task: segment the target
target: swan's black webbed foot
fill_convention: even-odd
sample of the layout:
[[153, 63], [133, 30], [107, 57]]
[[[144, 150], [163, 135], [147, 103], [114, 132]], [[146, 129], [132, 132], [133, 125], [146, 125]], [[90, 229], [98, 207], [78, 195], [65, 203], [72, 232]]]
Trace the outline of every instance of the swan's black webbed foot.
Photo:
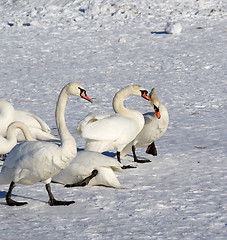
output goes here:
[[135, 168], [137, 167], [129, 165], [124, 165], [120, 168], [124, 169]]
[[140, 160], [137, 158], [135, 150], [136, 150], [135, 146], [133, 144], [132, 149], [133, 154], [134, 162], [140, 163], [144, 163], [151, 162], [150, 160], [146, 159]]
[[50, 201], [48, 202], [50, 206], [55, 206], [66, 205], [67, 206], [71, 204], [75, 203], [75, 201], [59, 201], [55, 199], [50, 199], [52, 200], [48, 200]]
[[50, 184], [46, 184], [46, 189], [48, 193], [49, 197], [49, 201], [48, 202], [50, 206], [56, 206], [65, 205], [69, 205], [75, 203], [75, 201], [59, 201], [55, 199], [51, 191]]
[[83, 180], [79, 182], [71, 184], [66, 184], [65, 187], [83, 187], [87, 185], [88, 185], [88, 184], [92, 178], [93, 178], [98, 174], [98, 170], [93, 170], [91, 175], [86, 178]]
[[9, 206], [21, 206], [29, 203], [26, 202], [19, 202], [15, 201], [10, 198], [6, 198], [6, 201]]
[[157, 156], [157, 150], [155, 146], [154, 142], [150, 144], [147, 148], [146, 153], [149, 154], [154, 155], [152, 156]]
[[9, 189], [6, 196], [6, 201], [9, 206], [21, 206], [27, 204], [27, 202], [17, 202], [11, 199], [11, 197], [12, 191], [15, 186], [15, 183], [12, 181], [9, 187]]
[[143, 163], [152, 162], [148, 159], [145, 159], [141, 160], [137, 159], [138, 160], [134, 160], [135, 162], [139, 163]]

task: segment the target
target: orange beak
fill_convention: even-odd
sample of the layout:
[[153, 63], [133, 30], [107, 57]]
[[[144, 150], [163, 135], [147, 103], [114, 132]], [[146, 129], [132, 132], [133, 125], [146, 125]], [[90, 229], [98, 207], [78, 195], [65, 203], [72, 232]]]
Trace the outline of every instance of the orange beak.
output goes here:
[[151, 101], [151, 99], [147, 94], [145, 91], [142, 95], [142, 97], [148, 100], [149, 101]]
[[160, 112], [156, 109], [155, 108], [155, 113], [157, 118], [160, 119], [161, 117], [161, 116]]
[[93, 101], [87, 96], [85, 91], [83, 91], [80, 96], [85, 99], [91, 102]]

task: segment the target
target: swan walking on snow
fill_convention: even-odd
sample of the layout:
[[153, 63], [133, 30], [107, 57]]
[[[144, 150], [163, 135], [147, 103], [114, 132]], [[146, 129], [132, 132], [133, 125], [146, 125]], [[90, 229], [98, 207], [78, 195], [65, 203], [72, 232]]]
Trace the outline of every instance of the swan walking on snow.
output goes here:
[[114, 172], [122, 172], [121, 164], [115, 159], [111, 157], [109, 157], [97, 152], [88, 151], [79, 151], [76, 156], [72, 161], [69, 166], [64, 169], [57, 175], [52, 178], [53, 183], [54, 182], [63, 184], [67, 187], [83, 186], [87, 185], [92, 186], [104, 186], [116, 188], [123, 188], [117, 178]]
[[117, 158], [120, 163], [120, 153], [125, 146], [134, 139], [144, 126], [144, 119], [143, 115], [139, 112], [135, 110], [129, 109], [124, 106], [124, 101], [129, 95], [133, 95], [142, 97], [148, 100], [151, 100], [146, 91], [142, 86], [136, 85], [132, 85], [124, 88], [117, 92], [113, 100], [113, 108], [116, 114], [110, 115], [89, 115], [83, 120], [79, 123], [77, 130], [79, 134], [83, 137], [87, 139], [86, 144], [86, 150], [101, 152], [117, 149]]
[[[11, 122], [17, 121], [22, 122], [27, 125], [31, 134], [35, 139], [40, 140], [57, 140], [59, 139], [51, 134], [50, 133], [50, 129], [49, 127], [42, 119], [35, 115], [29, 112], [16, 109], [8, 102], [4, 100], [0, 100], [0, 120], [1, 124], [0, 129], [0, 135], [4, 137], [6, 136], [7, 127], [8, 127]], [[18, 132], [17, 137], [17, 141], [23, 141], [25, 140], [24, 135], [21, 130], [17, 130]]]
[[143, 128], [141, 131], [132, 142], [131, 142], [122, 150], [121, 155], [124, 156], [130, 152], [133, 151], [134, 161], [142, 163], [145, 162], [149, 162], [149, 160], [138, 160], [138, 159], [135, 152], [136, 148], [142, 148], [147, 147], [146, 151], [148, 154], [157, 155], [157, 151], [155, 147], [154, 142], [163, 136], [166, 131], [168, 126], [169, 120], [168, 112], [165, 106], [159, 102], [157, 95], [156, 89], [154, 87], [151, 91], [150, 95], [149, 95], [151, 99], [150, 103], [153, 107], [155, 111], [155, 114], [154, 112], [150, 113], [150, 112], [144, 114], [145, 123]]
[[28, 142], [23, 142], [15, 146], [7, 156], [3, 165], [0, 175], [0, 185], [5, 184], [10, 184], [6, 199], [7, 204], [11, 206], [15, 206], [27, 204], [27, 202], [17, 202], [11, 199], [11, 195], [12, 191], [15, 186], [15, 183], [26, 185], [31, 185], [41, 181], [45, 183], [49, 198], [49, 205], [68, 205], [75, 202], [73, 201], [56, 201], [52, 193], [50, 187], [51, 178], [63, 169], [68, 166], [77, 153], [77, 148], [75, 140], [67, 128], [65, 121], [65, 109], [67, 100], [70, 95], [79, 96], [89, 101], [92, 101], [87, 96], [84, 87], [77, 83], [73, 82], [66, 85], [62, 90], [59, 96], [57, 103], [55, 115], [57, 127], [61, 141], [61, 145], [51, 142], [44, 142], [40, 141]]
[[11, 151], [11, 150], [17, 143], [17, 131], [16, 133], [17, 128], [20, 128], [23, 133], [25, 137], [25, 140], [30, 141], [35, 141], [31, 135], [27, 127], [24, 123], [20, 122], [13, 122], [8, 126], [7, 131], [6, 138], [5, 138], [0, 135], [0, 154], [4, 155], [5, 154]]

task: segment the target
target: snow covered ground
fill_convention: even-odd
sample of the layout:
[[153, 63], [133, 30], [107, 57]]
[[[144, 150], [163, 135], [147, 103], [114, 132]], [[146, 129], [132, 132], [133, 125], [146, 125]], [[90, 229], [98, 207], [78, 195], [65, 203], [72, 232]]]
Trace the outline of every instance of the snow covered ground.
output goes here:
[[[156, 144], [158, 157], [148, 156], [143, 148], [137, 150], [138, 156], [151, 159], [152, 163], [138, 164], [137, 168], [126, 170], [117, 176], [125, 189], [119, 190], [101, 187], [91, 187], [68, 189], [52, 183], [52, 189], [56, 199], [75, 200], [76, 203], [67, 207], [50, 207], [47, 203], [48, 196], [42, 183], [31, 186], [17, 185], [12, 196], [19, 201], [28, 201], [29, 204], [21, 207], [8, 207], [4, 199], [9, 186], [0, 186], [0, 214], [1, 222], [0, 239], [154, 239], [187, 239], [222, 240], [227, 239], [227, 105], [226, 97], [227, 93], [227, 10], [225, 1], [202, 1], [152, 0], [120, 1], [100, 0], [96, 1], [44, 0], [29, 0], [21, 1], [5, 0], [0, 2], [0, 80], [1, 98], [8, 101], [18, 108], [30, 111], [39, 116], [48, 123], [54, 133], [56, 133], [54, 116], [56, 101], [61, 88], [67, 83], [73, 81], [79, 82], [86, 87], [88, 96], [95, 101], [91, 104], [71, 97], [67, 104], [66, 115], [67, 126], [74, 136], [80, 149], [84, 148], [84, 141], [76, 132], [77, 123], [90, 112], [112, 113], [112, 98], [118, 90], [130, 84], [140, 84], [150, 91], [154, 86], [157, 90], [159, 99], [168, 108], [170, 119], [169, 127], [166, 133]], [[152, 110], [148, 102], [135, 97], [131, 97], [126, 100], [127, 107], [137, 109], [144, 113]], [[168, 22], [179, 21], [183, 28], [181, 34], [166, 34], [164, 30]], [[132, 155], [124, 158], [124, 163], [132, 164]]]

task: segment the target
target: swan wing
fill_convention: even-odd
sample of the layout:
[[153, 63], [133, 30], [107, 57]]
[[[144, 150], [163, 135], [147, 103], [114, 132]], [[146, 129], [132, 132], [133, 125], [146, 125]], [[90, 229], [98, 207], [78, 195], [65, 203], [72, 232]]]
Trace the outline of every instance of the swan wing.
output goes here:
[[109, 157], [97, 152], [90, 151], [84, 150], [86, 151], [79, 151], [76, 156], [72, 161], [69, 166], [62, 170], [60, 174], [65, 176], [65, 178], [70, 175], [89, 175], [92, 171], [93, 170], [98, 167], [107, 167], [111, 168], [115, 171], [120, 172], [122, 172], [121, 164], [115, 159], [111, 157]]
[[[56, 140], [56, 141], [60, 139], [50, 133], [42, 131], [42, 130], [37, 128], [31, 127], [29, 127], [29, 130], [33, 138], [37, 140], [43, 141], [43, 140], [47, 141], [48, 140], [52, 141]], [[25, 137], [23, 133], [20, 129], [15, 130], [17, 131], [17, 141], [25, 141]]]
[[81, 136], [85, 138], [94, 140], [103, 141], [114, 141], [120, 138], [126, 134], [130, 131], [135, 128], [135, 123], [132, 119], [124, 117], [118, 114], [116, 114], [99, 120], [93, 121], [88, 122], [87, 124], [83, 126], [81, 133]]
[[74, 159], [72, 163], [73, 165], [73, 162], [76, 162], [85, 166], [93, 169], [97, 167], [109, 167], [113, 169], [114, 171], [121, 172], [123, 171], [121, 167], [122, 167], [121, 165], [115, 158], [109, 157], [100, 153], [91, 151], [86, 151], [86, 150], [84, 151], [80, 151]]
[[0, 131], [0, 135], [4, 137], [6, 136], [7, 128], [11, 122], [12, 123], [15, 119], [15, 111], [13, 106], [8, 102], [4, 100], [0, 99]]
[[16, 109], [15, 110], [15, 120], [18, 121], [24, 122], [28, 127], [38, 128], [45, 132], [50, 133], [50, 127], [48, 126], [46, 122], [45, 122], [39, 117], [29, 112]]
[[91, 113], [88, 115], [81, 121], [80, 122], [77, 128], [78, 135], [79, 134], [81, 135], [83, 131], [86, 127], [88, 125], [92, 123], [100, 120], [111, 116], [110, 114], [99, 114], [97, 115], [96, 113], [96, 115], [92, 113]]
[[121, 164], [115, 159], [96, 152], [88, 151], [80, 151], [70, 164], [69, 166], [64, 169], [57, 175], [53, 177], [53, 181], [58, 183], [65, 184], [69, 184], [76, 183], [84, 179], [89, 176], [94, 169], [98, 170], [98, 175], [92, 179], [89, 183], [89, 185], [101, 185], [105, 186], [118, 188], [122, 188], [122, 187], [117, 178], [114, 172], [122, 172]]

